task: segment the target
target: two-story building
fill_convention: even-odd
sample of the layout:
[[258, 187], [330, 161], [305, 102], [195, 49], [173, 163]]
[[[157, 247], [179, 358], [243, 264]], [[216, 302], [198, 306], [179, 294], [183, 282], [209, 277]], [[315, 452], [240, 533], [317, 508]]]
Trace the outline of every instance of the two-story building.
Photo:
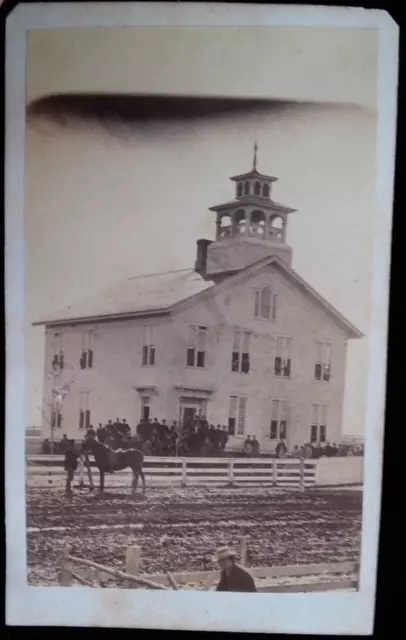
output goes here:
[[[63, 432], [76, 439], [83, 438], [86, 428], [117, 416], [124, 417], [134, 427], [142, 417], [182, 421], [193, 414], [205, 414], [210, 424], [229, 425], [229, 447], [239, 448], [247, 435], [256, 435], [263, 451], [273, 451], [279, 439], [285, 439], [289, 449], [305, 442], [338, 441], [341, 431], [347, 341], [363, 335], [303, 280], [291, 267], [292, 249], [287, 243], [287, 221], [294, 210], [276, 203], [271, 197], [274, 177], [262, 174], [256, 168], [256, 148], [252, 171], [230, 178], [235, 184], [235, 199], [211, 208], [216, 213], [216, 239], [197, 241], [197, 257], [194, 269], [138, 276], [38, 321], [46, 330], [45, 352], [44, 415], [42, 438], [50, 437], [51, 422], [58, 440]], [[67, 383], [69, 390], [60, 412], [53, 411], [52, 388]]]

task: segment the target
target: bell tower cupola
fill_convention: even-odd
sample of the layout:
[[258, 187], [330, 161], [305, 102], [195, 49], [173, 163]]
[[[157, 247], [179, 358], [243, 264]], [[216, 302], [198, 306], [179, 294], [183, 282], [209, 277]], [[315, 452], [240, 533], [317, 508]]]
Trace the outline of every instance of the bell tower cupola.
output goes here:
[[238, 271], [263, 258], [274, 255], [291, 265], [292, 250], [287, 244], [287, 231], [288, 215], [296, 210], [277, 203], [271, 198], [273, 185], [277, 178], [266, 174], [260, 173], [257, 168], [258, 146], [256, 142], [254, 148], [252, 168], [249, 172], [230, 177], [235, 185], [235, 199], [209, 208], [216, 213], [216, 240], [209, 245], [207, 251], [206, 272], [208, 276], [218, 274]]

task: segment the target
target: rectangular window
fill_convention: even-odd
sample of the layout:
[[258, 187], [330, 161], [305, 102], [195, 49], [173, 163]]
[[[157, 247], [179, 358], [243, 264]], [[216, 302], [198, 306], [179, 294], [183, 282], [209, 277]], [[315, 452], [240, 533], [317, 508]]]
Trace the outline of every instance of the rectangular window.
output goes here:
[[273, 292], [269, 286], [266, 286], [261, 289], [255, 290], [254, 309], [254, 314], [255, 318], [259, 318], [269, 320], [276, 320], [277, 298], [277, 294]]
[[331, 373], [331, 344], [327, 342], [317, 342], [316, 356], [315, 371], [315, 379], [318, 380], [329, 381]]
[[245, 431], [246, 417], [246, 412], [247, 398], [245, 397], [241, 397], [239, 398], [238, 409], [238, 416], [237, 435], [244, 435]]
[[80, 394], [79, 420], [79, 428], [81, 429], [85, 428], [89, 428], [91, 421], [91, 414], [89, 406], [89, 401], [90, 391], [81, 391]]
[[151, 366], [155, 365], [155, 353], [156, 355], [154, 336], [154, 327], [150, 325], [145, 325], [143, 331], [143, 337], [142, 360], [142, 366]]
[[235, 396], [231, 396], [230, 399], [229, 417], [228, 422], [228, 431], [230, 435], [235, 435], [236, 429], [237, 406], [237, 402], [238, 398]]
[[93, 368], [93, 339], [94, 330], [87, 330], [82, 333], [82, 348], [80, 360], [80, 365], [81, 369], [88, 369]]
[[286, 439], [290, 420], [290, 404], [288, 400], [280, 399], [276, 399], [272, 401], [272, 409], [270, 429], [270, 439], [275, 440], [282, 440]]
[[62, 338], [62, 333], [56, 331], [53, 335], [53, 349], [52, 366], [54, 370], [63, 369], [64, 367], [64, 358]]
[[60, 428], [62, 427], [62, 423], [63, 419], [61, 410], [57, 411], [58, 410], [52, 410], [51, 415], [51, 424], [52, 428], [56, 428], [54, 427]]
[[245, 331], [235, 330], [233, 340], [233, 348], [232, 352], [231, 371], [236, 372], [249, 373], [250, 367], [249, 345], [250, 341], [250, 333]]
[[310, 437], [310, 442], [313, 444], [317, 444], [321, 443], [326, 442], [327, 429], [328, 411], [328, 407], [327, 403], [312, 403], [312, 419]]
[[205, 368], [205, 362], [207, 331], [207, 327], [195, 325], [191, 325], [189, 328], [189, 334], [186, 358], [186, 365], [190, 367]]
[[230, 403], [228, 425], [228, 433], [231, 435], [244, 435], [246, 426], [247, 397], [230, 396]]
[[290, 377], [291, 373], [291, 349], [292, 339], [289, 337], [277, 336], [276, 343], [276, 354], [274, 360], [274, 375], [284, 377]]

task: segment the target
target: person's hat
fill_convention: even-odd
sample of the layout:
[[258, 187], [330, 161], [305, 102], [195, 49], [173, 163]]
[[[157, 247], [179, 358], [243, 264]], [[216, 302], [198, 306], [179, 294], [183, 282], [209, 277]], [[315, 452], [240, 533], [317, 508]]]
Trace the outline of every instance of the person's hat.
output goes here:
[[234, 558], [238, 557], [238, 555], [234, 550], [227, 546], [225, 546], [218, 549], [215, 555], [214, 560], [217, 562], [221, 560]]

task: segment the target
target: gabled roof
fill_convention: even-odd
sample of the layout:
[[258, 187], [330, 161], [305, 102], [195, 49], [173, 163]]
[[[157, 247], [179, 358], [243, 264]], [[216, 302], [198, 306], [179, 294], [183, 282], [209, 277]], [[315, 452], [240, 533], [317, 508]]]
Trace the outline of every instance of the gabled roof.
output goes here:
[[196, 294], [214, 286], [214, 282], [205, 280], [192, 269], [188, 269], [148, 275], [130, 278], [82, 301], [50, 314], [36, 321], [33, 325], [50, 324], [58, 324], [112, 318], [140, 315], [151, 313], [167, 312], [173, 305]]
[[216, 284], [211, 280], [206, 280], [192, 269], [174, 271], [131, 278], [85, 300], [38, 320], [34, 325], [45, 325], [77, 323], [167, 313], [186, 305], [199, 303], [203, 299], [215, 295], [255, 275], [267, 265], [275, 267], [298, 290], [309, 297], [314, 304], [323, 310], [340, 329], [351, 338], [359, 338], [364, 335], [283, 261], [274, 255], [257, 261], [238, 272], [225, 278], [222, 282]]
[[277, 256], [272, 256], [264, 258], [249, 265], [242, 270], [235, 273], [207, 291], [203, 291], [189, 300], [181, 301], [173, 307], [173, 311], [178, 307], [186, 305], [190, 303], [196, 303], [203, 298], [207, 298], [218, 294], [221, 290], [226, 289], [238, 284], [246, 279], [254, 276], [262, 269], [267, 266], [274, 266], [296, 289], [304, 294], [318, 307], [323, 310], [340, 329], [350, 338], [361, 338], [364, 334], [360, 331], [319, 294], [286, 263]]
[[237, 199], [218, 205], [210, 207], [209, 210], [217, 212], [218, 211], [226, 210], [231, 208], [246, 205], [253, 205], [286, 213], [294, 213], [296, 210], [277, 203], [269, 198], [253, 195], [244, 195]]
[[263, 174], [262, 174], [255, 169], [250, 170], [252, 171], [235, 176], [230, 177], [230, 180], [234, 181], [238, 181], [246, 179], [255, 178], [257, 178], [269, 181], [269, 182], [273, 182], [278, 180], [278, 178], [276, 177], [271, 176]]

